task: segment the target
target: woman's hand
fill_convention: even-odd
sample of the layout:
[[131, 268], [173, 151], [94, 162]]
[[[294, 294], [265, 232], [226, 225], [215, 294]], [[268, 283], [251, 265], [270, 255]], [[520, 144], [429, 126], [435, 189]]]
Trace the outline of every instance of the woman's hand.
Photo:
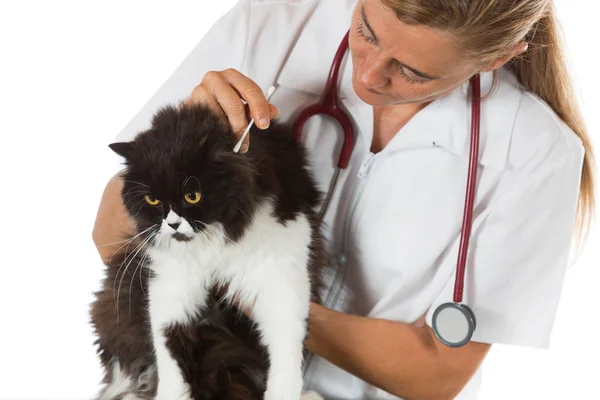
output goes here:
[[[259, 129], [267, 129], [271, 119], [276, 118], [280, 111], [274, 106], [269, 104], [264, 93], [256, 83], [235, 69], [229, 69], [222, 71], [209, 71], [203, 78], [200, 84], [196, 86], [184, 104], [203, 103], [228, 120], [236, 137], [240, 138], [252, 118]], [[249, 144], [249, 135], [247, 135], [240, 150], [241, 154], [247, 152]], [[242, 101], [243, 99], [247, 104], [246, 106]], [[247, 108], [249, 108], [249, 116]]]

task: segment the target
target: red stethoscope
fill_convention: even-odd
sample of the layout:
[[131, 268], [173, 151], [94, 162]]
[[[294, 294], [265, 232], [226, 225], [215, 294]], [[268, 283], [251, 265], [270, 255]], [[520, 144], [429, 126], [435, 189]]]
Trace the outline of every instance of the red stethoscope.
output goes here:
[[[470, 79], [472, 108], [470, 152], [466, 192], [464, 206], [462, 227], [456, 272], [454, 295], [453, 301], [439, 305], [433, 315], [432, 322], [433, 330], [437, 338], [444, 344], [450, 347], [461, 347], [468, 343], [471, 339], [476, 327], [476, 320], [473, 311], [466, 305], [462, 303], [466, 260], [471, 229], [474, 198], [476, 187], [479, 147], [480, 109], [480, 78], [477, 73]], [[318, 103], [309, 106], [301, 111], [297, 116], [293, 126], [299, 143], [304, 124], [310, 117], [320, 114], [325, 114], [337, 120], [343, 129], [344, 139], [337, 167], [332, 179], [318, 218], [322, 219], [328, 207], [341, 170], [347, 167], [354, 145], [354, 138], [353, 127], [350, 119], [340, 106], [338, 96], [338, 78], [340, 66], [348, 47], [349, 31], [344, 37], [335, 55], [324, 90]]]

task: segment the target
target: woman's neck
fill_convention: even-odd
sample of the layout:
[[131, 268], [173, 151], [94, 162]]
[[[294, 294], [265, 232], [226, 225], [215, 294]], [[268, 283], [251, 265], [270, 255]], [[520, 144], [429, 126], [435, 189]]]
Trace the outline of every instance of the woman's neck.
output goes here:
[[374, 107], [373, 112], [374, 121], [373, 132], [373, 137], [371, 145], [371, 152], [377, 153], [384, 149], [392, 139], [410, 119], [429, 103], [421, 103], [419, 104], [410, 104], [394, 105], [379, 107]]

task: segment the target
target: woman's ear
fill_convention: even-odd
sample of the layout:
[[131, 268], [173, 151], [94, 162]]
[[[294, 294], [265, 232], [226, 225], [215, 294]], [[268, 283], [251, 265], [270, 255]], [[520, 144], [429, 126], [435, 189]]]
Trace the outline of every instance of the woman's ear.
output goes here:
[[524, 42], [521, 42], [515, 46], [509, 53], [502, 57], [497, 58], [487, 65], [481, 72], [490, 72], [499, 69], [512, 59], [523, 52], [527, 51], [528, 47], [528, 43]]

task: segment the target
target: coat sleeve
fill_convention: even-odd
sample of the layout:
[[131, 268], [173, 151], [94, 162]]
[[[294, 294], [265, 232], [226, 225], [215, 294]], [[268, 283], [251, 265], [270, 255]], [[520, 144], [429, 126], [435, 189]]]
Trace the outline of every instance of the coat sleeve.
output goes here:
[[[510, 188], [490, 208], [477, 230], [472, 236], [465, 278], [465, 289], [463, 301], [475, 312], [477, 324], [472, 340], [477, 342], [510, 344], [541, 348], [548, 348], [570, 254], [583, 158], [583, 146], [577, 146], [557, 157], [543, 160], [516, 172]], [[455, 279], [453, 274], [426, 314], [426, 323], [432, 327], [432, 315], [439, 304], [452, 301]]]
[[250, 7], [249, 0], [240, 0], [235, 6], [218, 20], [171, 75], [157, 91], [118, 134], [115, 141], [131, 141], [137, 133], [149, 127], [153, 115], [159, 107], [169, 104], [175, 104], [190, 95], [194, 87], [200, 83], [203, 77], [208, 71], [232, 68], [239, 69], [243, 62], [248, 36], [248, 31]]

